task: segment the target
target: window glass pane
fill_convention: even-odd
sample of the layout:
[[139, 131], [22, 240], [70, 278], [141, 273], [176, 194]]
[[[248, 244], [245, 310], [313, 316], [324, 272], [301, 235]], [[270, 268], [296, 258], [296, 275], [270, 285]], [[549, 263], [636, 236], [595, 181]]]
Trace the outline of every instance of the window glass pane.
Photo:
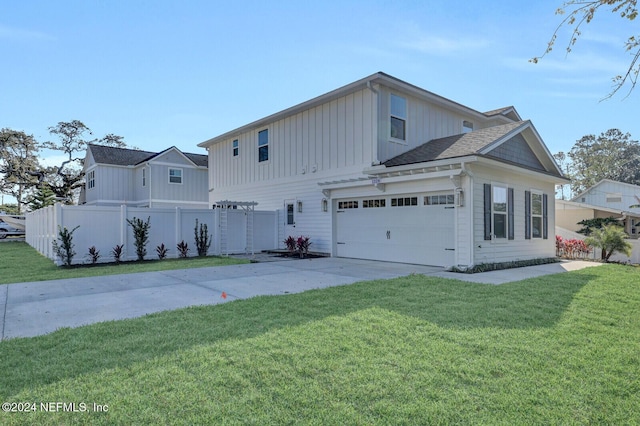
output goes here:
[[447, 195], [447, 204], [453, 204], [455, 203], [455, 199], [453, 194], [449, 194], [451, 195]]
[[542, 215], [542, 195], [533, 193], [532, 196], [532, 214], [535, 215]]
[[287, 204], [287, 225], [293, 225], [294, 223], [294, 205], [292, 204]]
[[172, 183], [182, 183], [182, 170], [176, 169], [169, 169], [169, 182]]
[[391, 137], [394, 138], [398, 139], [405, 140], [405, 121], [401, 119], [395, 117], [391, 117]]
[[268, 150], [268, 146], [262, 146], [260, 147], [259, 148], [259, 162], [267, 161], [269, 158]]
[[540, 217], [532, 217], [532, 237], [535, 238], [541, 238], [542, 236], [542, 218]]
[[507, 212], [507, 192], [506, 188], [499, 187], [493, 186], [493, 210], [496, 212]]
[[406, 99], [397, 95], [391, 94], [390, 98], [391, 100], [391, 115], [401, 118], [406, 118]]
[[506, 214], [494, 213], [494, 234], [495, 238], [506, 238]]
[[259, 132], [258, 135], [258, 146], [262, 146], [268, 144], [268, 129], [266, 129], [264, 130]]

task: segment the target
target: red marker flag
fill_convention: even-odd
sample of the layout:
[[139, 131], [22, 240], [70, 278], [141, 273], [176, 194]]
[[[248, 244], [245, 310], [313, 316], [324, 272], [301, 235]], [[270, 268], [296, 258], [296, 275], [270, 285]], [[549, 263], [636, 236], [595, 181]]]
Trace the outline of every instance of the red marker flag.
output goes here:
[[226, 292], [223, 291], [221, 295], [222, 298], [225, 299], [227, 298], [227, 296]]

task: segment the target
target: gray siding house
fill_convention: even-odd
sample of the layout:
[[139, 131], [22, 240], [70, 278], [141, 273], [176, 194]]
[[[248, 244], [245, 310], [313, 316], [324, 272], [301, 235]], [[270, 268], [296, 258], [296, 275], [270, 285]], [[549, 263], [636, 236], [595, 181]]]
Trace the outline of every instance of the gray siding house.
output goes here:
[[174, 146], [158, 153], [146, 151], [119, 148], [90, 144], [87, 149], [84, 163], [85, 185], [80, 196], [81, 204], [101, 206], [116, 206], [125, 205], [137, 207], [148, 207], [161, 208], [165, 207], [208, 208], [207, 173], [207, 155], [184, 153]]

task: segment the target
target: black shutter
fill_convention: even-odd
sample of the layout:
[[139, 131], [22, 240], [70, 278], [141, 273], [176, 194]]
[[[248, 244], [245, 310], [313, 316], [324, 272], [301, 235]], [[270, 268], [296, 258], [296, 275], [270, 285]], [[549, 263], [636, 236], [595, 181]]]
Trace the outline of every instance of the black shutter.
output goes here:
[[531, 239], [531, 192], [529, 191], [525, 191], [525, 239]]
[[514, 188], [508, 188], [508, 203], [507, 207], [508, 213], [508, 240], [514, 240]]
[[491, 240], [491, 202], [492, 204], [491, 195], [491, 184], [484, 184], [484, 240]]
[[547, 194], [543, 194], [543, 239], [548, 239], [548, 216], [547, 207], [548, 203]]

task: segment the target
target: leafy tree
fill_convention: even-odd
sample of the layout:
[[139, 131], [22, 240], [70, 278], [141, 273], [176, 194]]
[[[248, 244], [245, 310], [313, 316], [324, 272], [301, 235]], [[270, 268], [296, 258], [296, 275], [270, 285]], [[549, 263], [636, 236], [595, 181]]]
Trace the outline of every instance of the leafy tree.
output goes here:
[[[584, 24], [589, 24], [594, 18], [597, 12], [609, 8], [609, 11], [618, 15], [623, 19], [633, 21], [638, 17], [637, 0], [598, 0], [594, 1], [570, 0], [564, 2], [562, 6], [556, 10], [556, 14], [565, 16], [555, 30], [542, 56], [531, 58], [531, 62], [535, 63], [552, 51], [562, 27], [571, 27], [571, 35], [566, 46], [567, 54], [571, 52], [581, 34], [581, 29]], [[604, 99], [610, 98], [615, 94], [626, 84], [630, 85], [628, 96], [635, 87], [640, 69], [640, 36], [631, 34], [623, 44], [624, 51], [630, 53], [631, 58], [628, 68], [618, 75], [612, 78], [613, 84], [613, 89]]]
[[[570, 178], [567, 162], [567, 155], [561, 151], [553, 155], [556, 162], [566, 177]], [[556, 185], [556, 190], [560, 190], [560, 198], [565, 201], [565, 184]]]
[[134, 244], [136, 248], [137, 260], [140, 261], [144, 260], [144, 256], [147, 254], [146, 247], [149, 238], [150, 220], [150, 215], [146, 222], [134, 216], [133, 219], [126, 219], [129, 225], [133, 228], [134, 240]]
[[33, 211], [55, 204], [55, 193], [51, 189], [47, 183], [42, 183], [39, 188], [37, 188], [35, 192], [31, 198], [28, 203], [30, 209]]
[[572, 181], [571, 190], [576, 194], [582, 192], [603, 179], [609, 179], [634, 184], [640, 184], [640, 145], [637, 141], [632, 139], [629, 133], [623, 134], [619, 129], [611, 129], [597, 136], [593, 135], [586, 135], [576, 142], [568, 154], [571, 161], [569, 168]]
[[608, 262], [612, 254], [616, 252], [620, 252], [626, 254], [627, 256], [631, 256], [632, 248], [631, 244], [624, 239], [629, 236], [623, 231], [622, 227], [615, 225], [607, 225], [600, 229], [593, 230], [590, 236], [585, 239], [585, 243], [592, 246], [600, 248], [602, 249], [601, 257], [604, 262]]
[[67, 122], [60, 122], [55, 126], [49, 127], [49, 133], [58, 137], [56, 142], [49, 141], [42, 143], [42, 148], [63, 152], [66, 158], [59, 166], [47, 168], [46, 179], [56, 196], [63, 199], [72, 200], [76, 192], [84, 185], [84, 173], [83, 169], [84, 155], [88, 144], [93, 143], [117, 147], [126, 147], [122, 137], [112, 134], [108, 134], [101, 139], [86, 139], [93, 133], [85, 124], [78, 120]]
[[37, 154], [39, 150], [38, 144], [32, 135], [28, 135], [21, 131], [17, 131], [6, 128], [0, 129], [0, 192], [11, 195], [17, 200], [18, 208], [18, 213], [22, 213], [22, 206], [25, 202], [31, 189], [38, 185], [42, 179]]
[[576, 224], [583, 225], [581, 229], [576, 232], [584, 235], [590, 236], [594, 230], [601, 229], [608, 225], [615, 225], [620, 226], [617, 218], [612, 217], [602, 218], [586, 219], [581, 221]]
[[1, 204], [0, 207], [0, 212], [3, 212], [10, 215], [19, 215], [18, 205], [16, 204]]

